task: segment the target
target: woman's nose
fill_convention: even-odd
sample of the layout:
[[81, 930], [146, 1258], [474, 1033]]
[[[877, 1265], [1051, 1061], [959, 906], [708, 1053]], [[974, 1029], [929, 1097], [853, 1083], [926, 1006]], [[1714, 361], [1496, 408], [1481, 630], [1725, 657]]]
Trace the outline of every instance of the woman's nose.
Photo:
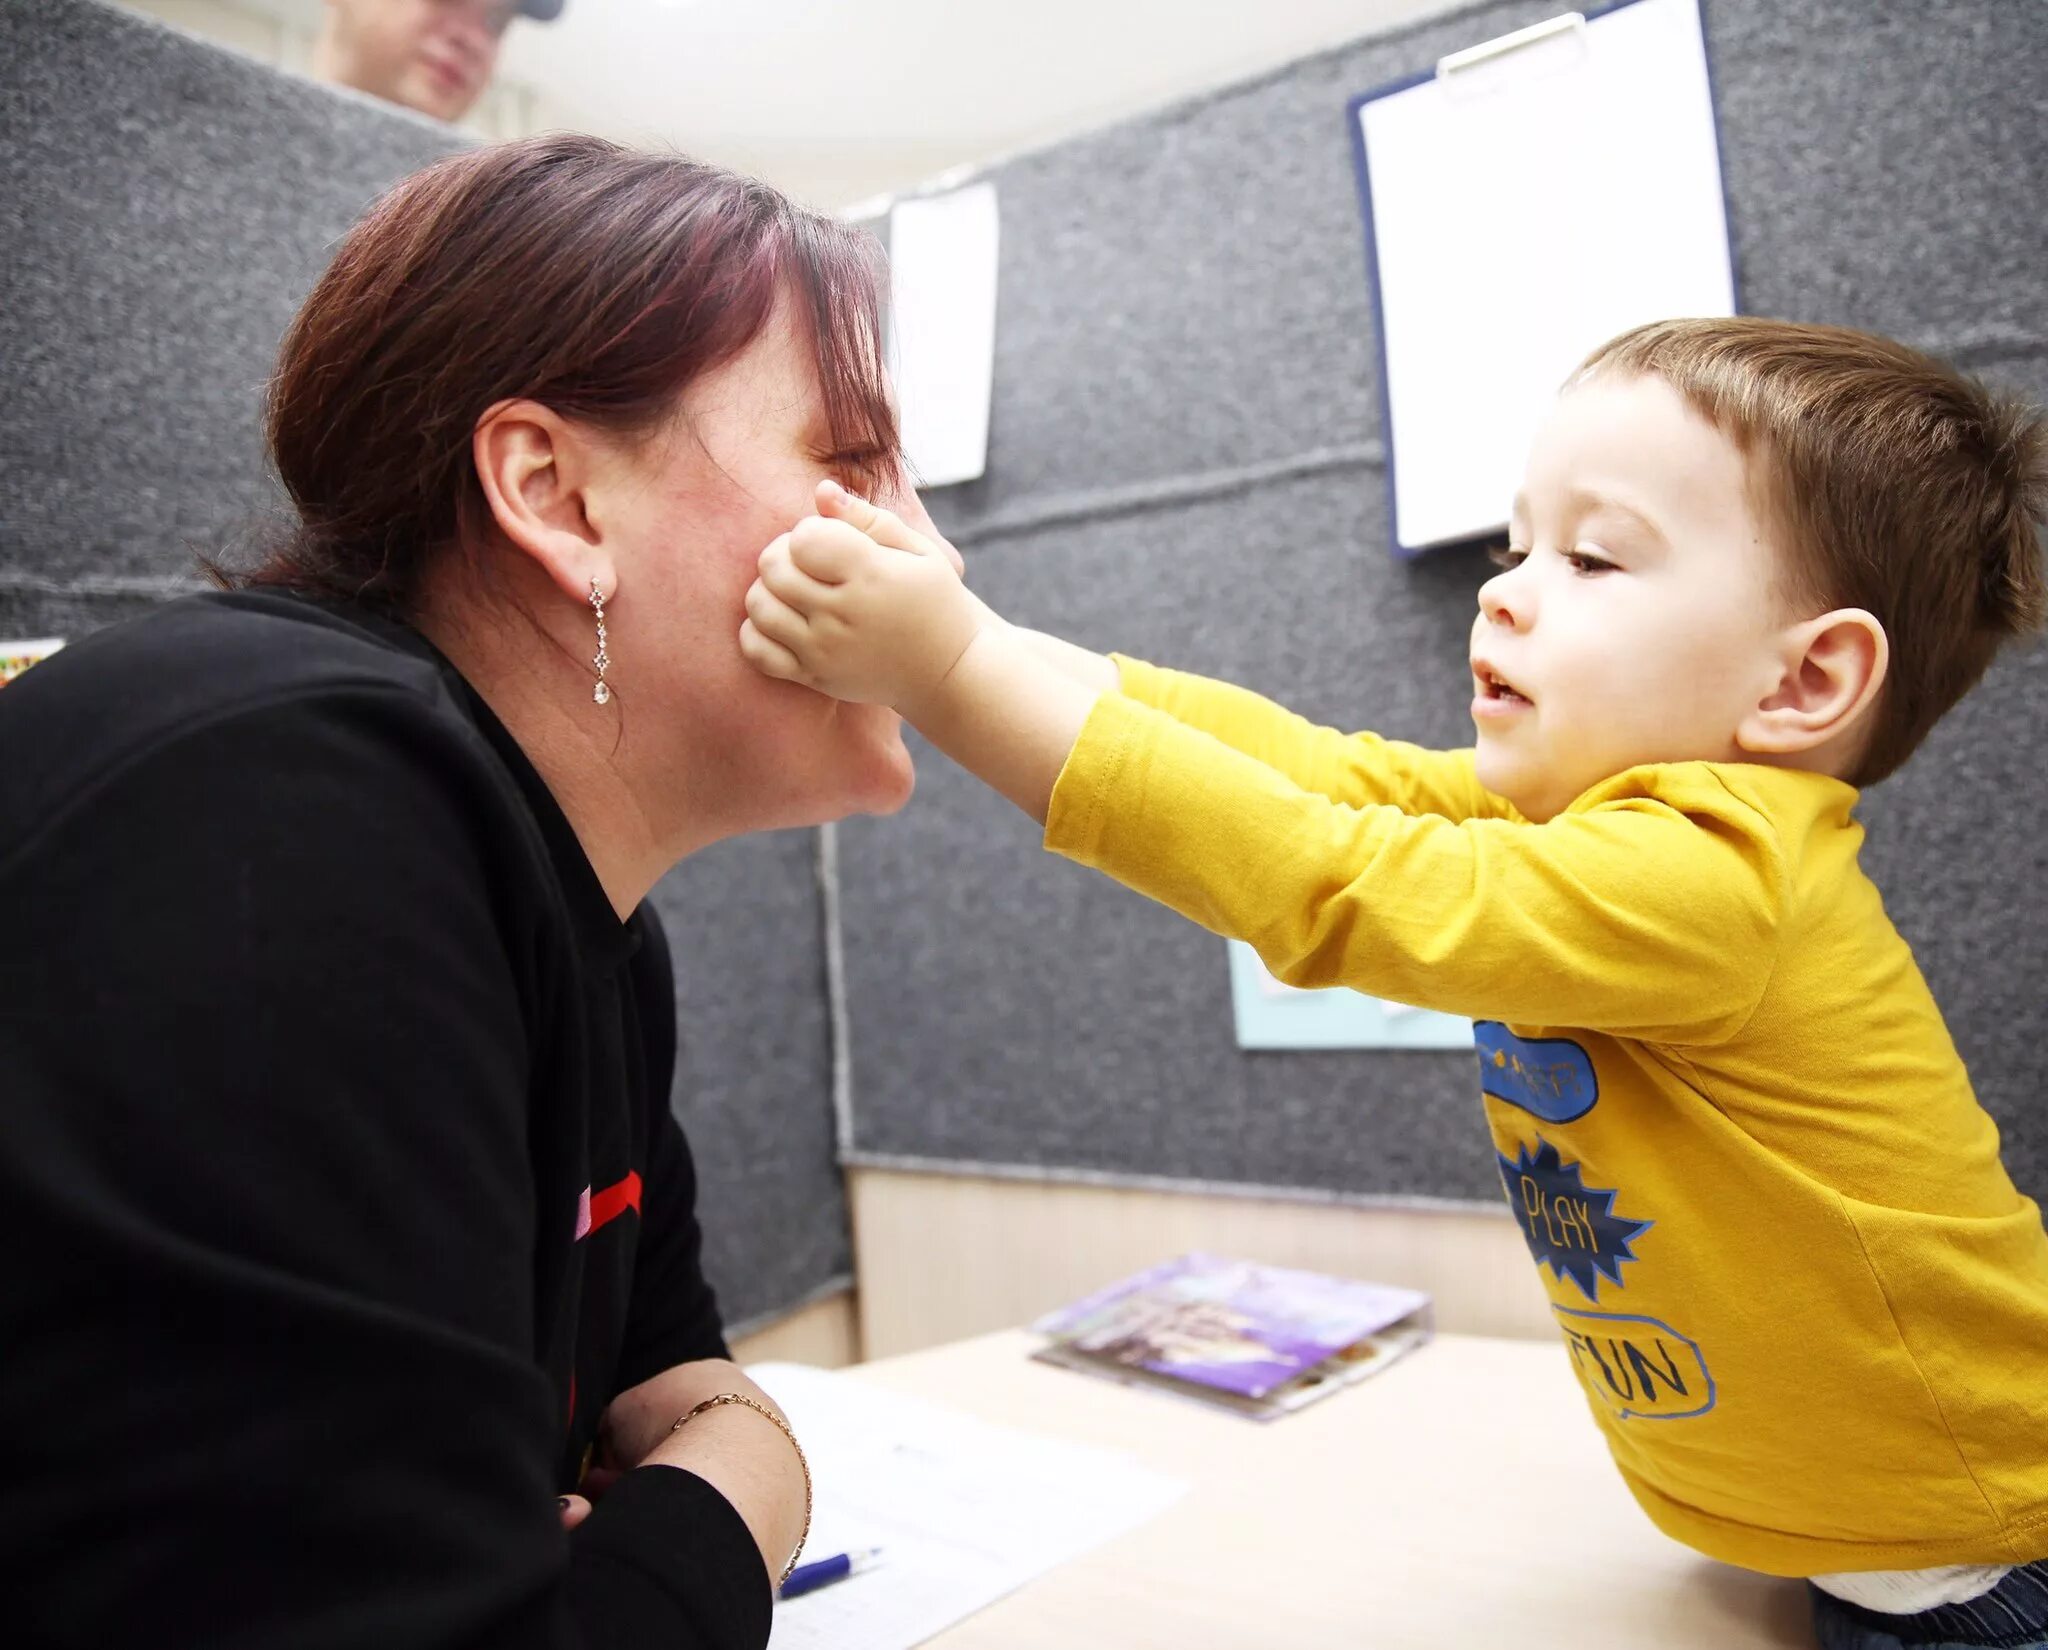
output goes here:
[[902, 488], [895, 499], [885, 503], [908, 527], [942, 546], [958, 573], [965, 577], [964, 557], [936, 528], [916, 491], [906, 486]]
[[893, 499], [881, 501], [912, 529], [928, 537], [937, 538], [942, 537], [931, 520], [919, 494], [907, 485], [897, 489]]

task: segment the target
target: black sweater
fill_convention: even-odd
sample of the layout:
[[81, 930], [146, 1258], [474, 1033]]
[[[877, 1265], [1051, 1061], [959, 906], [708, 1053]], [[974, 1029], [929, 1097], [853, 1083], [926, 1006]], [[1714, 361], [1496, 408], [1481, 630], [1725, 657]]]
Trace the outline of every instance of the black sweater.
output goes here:
[[692, 1158], [667, 1105], [676, 1042], [669, 955], [651, 908], [620, 924], [562, 812], [514, 741], [448, 663], [409, 629], [278, 595], [199, 596], [81, 641], [0, 691], [0, 1460], [0, 1588], [12, 1641], [106, 1647], [742, 1646], [766, 1643], [771, 1595], [760, 1555], [734, 1508], [695, 1474], [658, 1466], [627, 1474], [573, 1538], [561, 1533], [555, 1495], [572, 1488], [609, 1398], [673, 1364], [727, 1353], [701, 1265]]

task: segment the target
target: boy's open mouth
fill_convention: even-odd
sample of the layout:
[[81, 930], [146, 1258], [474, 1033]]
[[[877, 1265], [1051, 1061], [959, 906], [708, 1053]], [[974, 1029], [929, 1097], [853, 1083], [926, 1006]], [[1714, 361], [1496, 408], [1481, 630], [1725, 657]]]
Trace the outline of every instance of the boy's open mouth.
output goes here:
[[1504, 678], [1487, 666], [1475, 664], [1472, 671], [1479, 684], [1481, 697], [1491, 700], [1513, 703], [1533, 703], [1529, 698]]

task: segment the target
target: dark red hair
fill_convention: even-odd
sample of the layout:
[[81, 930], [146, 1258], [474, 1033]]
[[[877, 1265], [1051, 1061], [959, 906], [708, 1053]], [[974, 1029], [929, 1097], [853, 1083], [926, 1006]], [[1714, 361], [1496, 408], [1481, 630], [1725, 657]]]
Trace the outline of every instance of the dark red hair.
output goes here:
[[814, 346], [831, 447], [823, 462], [855, 486], [893, 480], [901, 460], [879, 334], [879, 248], [865, 232], [801, 208], [767, 185], [677, 156], [635, 152], [590, 136], [554, 135], [461, 153], [413, 175], [388, 192], [350, 232], [288, 330], [267, 399], [269, 452], [299, 520], [256, 570], [225, 582], [287, 587], [408, 612], [431, 559], [488, 543], [488, 509], [472, 462], [471, 435], [482, 413], [504, 399], [531, 398], [566, 416], [630, 436], [659, 428], [690, 381], [745, 349], [787, 292]]

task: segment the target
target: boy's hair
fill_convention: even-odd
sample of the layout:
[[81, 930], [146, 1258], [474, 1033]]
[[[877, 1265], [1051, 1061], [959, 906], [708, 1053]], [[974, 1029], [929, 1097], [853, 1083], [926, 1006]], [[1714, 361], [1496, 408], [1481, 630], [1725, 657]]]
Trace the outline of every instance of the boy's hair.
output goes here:
[[2048, 605], [2037, 526], [2048, 513], [2048, 421], [2021, 400], [1991, 391], [1942, 362], [1885, 338], [1842, 328], [1741, 317], [1662, 321], [1626, 332], [1595, 350], [1569, 382], [1603, 372], [1650, 373], [1666, 382], [1745, 455], [1758, 516], [1779, 531], [1789, 557], [1782, 594], [1790, 604], [1817, 613], [1840, 607], [1864, 608], [1881, 622], [1890, 645], [1889, 669], [1852, 782], [1868, 786], [1896, 770], [1946, 711], [1979, 681], [2003, 641], [2041, 627]]

